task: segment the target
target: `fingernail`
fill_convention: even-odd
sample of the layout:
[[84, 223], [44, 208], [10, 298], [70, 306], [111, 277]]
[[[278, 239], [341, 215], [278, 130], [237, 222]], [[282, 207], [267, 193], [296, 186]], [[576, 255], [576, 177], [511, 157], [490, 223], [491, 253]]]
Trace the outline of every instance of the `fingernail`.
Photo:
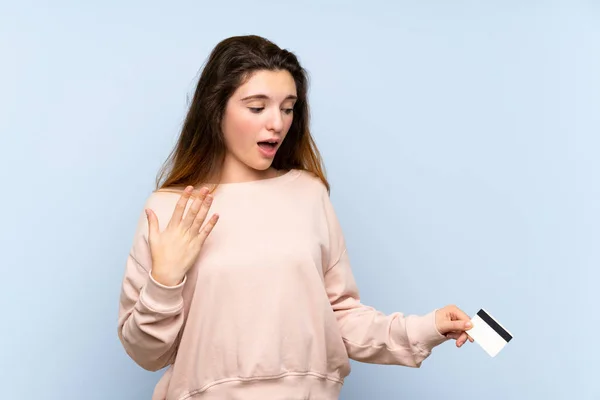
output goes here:
[[466, 322], [465, 325], [465, 327], [469, 328], [472, 327], [472, 323], [470, 322]]

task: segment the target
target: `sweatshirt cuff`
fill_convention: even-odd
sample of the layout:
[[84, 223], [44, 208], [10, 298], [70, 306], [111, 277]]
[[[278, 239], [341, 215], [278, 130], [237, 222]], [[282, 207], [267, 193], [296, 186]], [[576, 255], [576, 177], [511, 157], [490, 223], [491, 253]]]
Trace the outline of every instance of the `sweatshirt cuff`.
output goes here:
[[156, 312], [171, 312], [180, 309], [183, 305], [183, 288], [187, 279], [186, 275], [182, 282], [175, 286], [166, 286], [156, 281], [149, 271], [147, 282], [140, 294], [140, 299], [146, 307]]
[[412, 320], [411, 322], [409, 334], [410, 334], [411, 344], [417, 348], [422, 353], [427, 354], [431, 352], [433, 348], [449, 340], [445, 335], [441, 334], [437, 328], [435, 319], [437, 310], [435, 310], [423, 316], [414, 316], [408, 317]]

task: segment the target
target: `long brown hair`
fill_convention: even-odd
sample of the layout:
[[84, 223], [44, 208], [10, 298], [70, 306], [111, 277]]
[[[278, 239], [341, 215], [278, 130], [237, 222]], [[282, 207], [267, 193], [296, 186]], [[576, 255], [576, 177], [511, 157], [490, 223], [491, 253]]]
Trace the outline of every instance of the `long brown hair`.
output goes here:
[[249, 35], [230, 37], [218, 43], [211, 53], [200, 76], [192, 101], [177, 142], [158, 174], [156, 181], [157, 189], [173, 188], [204, 183], [212, 176], [218, 176], [225, 158], [226, 148], [221, 128], [221, 124], [227, 102], [234, 92], [240, 86], [255, 72], [261, 70], [287, 70], [294, 79], [298, 98], [294, 106], [293, 121], [286, 137], [273, 160], [272, 166], [278, 170], [301, 169], [312, 173], [322, 180], [329, 192], [330, 187], [325, 175], [325, 170], [321, 156], [309, 128], [309, 107], [307, 99], [308, 75], [294, 54], [259, 36]]

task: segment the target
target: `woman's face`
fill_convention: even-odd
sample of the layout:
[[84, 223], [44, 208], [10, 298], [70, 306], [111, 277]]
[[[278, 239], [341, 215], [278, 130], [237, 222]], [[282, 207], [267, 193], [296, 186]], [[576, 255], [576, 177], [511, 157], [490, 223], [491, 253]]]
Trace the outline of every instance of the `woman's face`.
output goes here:
[[268, 177], [273, 173], [271, 165], [276, 154], [287, 134], [293, 119], [293, 109], [297, 95], [295, 83], [291, 74], [284, 70], [272, 71], [262, 70], [256, 72], [242, 85], [235, 91], [227, 103], [222, 123], [222, 129], [227, 149], [222, 176], [223, 180], [249, 180]]

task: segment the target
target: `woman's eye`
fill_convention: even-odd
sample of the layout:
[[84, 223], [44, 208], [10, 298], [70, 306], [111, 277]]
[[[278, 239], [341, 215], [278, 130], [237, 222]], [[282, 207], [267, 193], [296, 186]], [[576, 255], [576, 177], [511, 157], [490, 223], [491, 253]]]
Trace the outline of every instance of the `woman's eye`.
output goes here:
[[284, 113], [287, 114], [291, 114], [293, 112], [293, 108], [286, 108], [288, 109], [283, 109]]
[[249, 107], [249, 110], [254, 113], [259, 113], [265, 108], [261, 107]]

